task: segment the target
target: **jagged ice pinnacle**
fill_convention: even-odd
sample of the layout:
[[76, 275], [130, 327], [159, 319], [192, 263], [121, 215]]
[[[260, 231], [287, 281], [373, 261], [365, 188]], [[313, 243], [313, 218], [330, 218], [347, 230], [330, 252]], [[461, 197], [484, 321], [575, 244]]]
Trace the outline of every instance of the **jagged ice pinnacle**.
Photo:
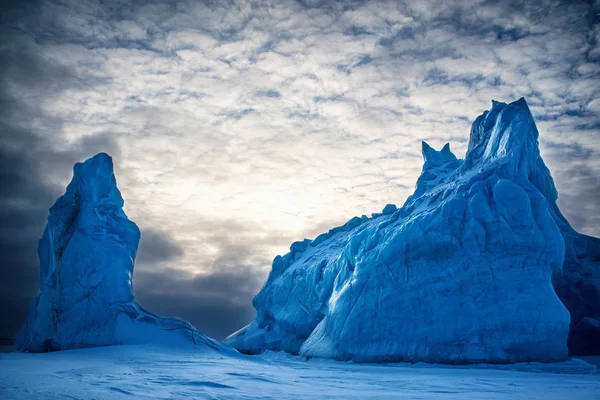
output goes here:
[[40, 292], [32, 304], [28, 317], [16, 340], [17, 348], [22, 351], [37, 352], [118, 344], [161, 343], [193, 343], [217, 350], [229, 349], [229, 346], [219, 343], [199, 332], [188, 322], [174, 318], [164, 318], [146, 311], [135, 302], [132, 292], [132, 279], [134, 263], [141, 234], [136, 224], [129, 220], [122, 209], [124, 202], [117, 187], [111, 158], [106, 153], [100, 153], [84, 162], [75, 164], [72, 179], [65, 192], [50, 209], [47, 224], [38, 248], [40, 263], [39, 286]]

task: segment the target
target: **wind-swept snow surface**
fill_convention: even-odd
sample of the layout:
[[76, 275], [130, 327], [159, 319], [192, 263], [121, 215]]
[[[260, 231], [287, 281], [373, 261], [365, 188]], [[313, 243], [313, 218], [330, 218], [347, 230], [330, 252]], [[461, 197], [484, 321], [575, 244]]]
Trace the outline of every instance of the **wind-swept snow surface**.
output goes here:
[[258, 312], [255, 321], [230, 337], [227, 342], [241, 351], [251, 353], [273, 350], [361, 362], [418, 361], [449, 363], [542, 361], [547, 362], [566, 360], [568, 352], [567, 343], [571, 326], [570, 348], [573, 354], [594, 354], [600, 343], [599, 240], [575, 233], [556, 206], [557, 192], [550, 174], [540, 155], [537, 129], [525, 99], [508, 104], [496, 102], [473, 123], [465, 160], [457, 160], [447, 144], [440, 152], [423, 143], [424, 166], [415, 191], [400, 209], [388, 205], [381, 214], [353, 218], [345, 225], [309, 240], [292, 244], [289, 254], [275, 258], [268, 280], [252, 302]]
[[77, 163], [74, 167], [74, 175], [64, 195], [59, 198], [50, 210], [46, 227], [38, 249], [40, 264], [39, 286], [40, 292], [31, 307], [28, 317], [17, 338], [16, 345], [20, 351], [39, 352], [128, 343], [167, 343], [190, 342], [217, 349], [231, 349], [199, 332], [188, 322], [178, 319], [160, 317], [141, 308], [134, 300], [132, 292], [132, 275], [140, 234], [138, 227], [128, 219], [122, 209], [124, 202], [117, 187], [111, 158], [107, 154], [101, 153], [83, 163]]
[[597, 399], [600, 392], [600, 375], [594, 373], [596, 368], [580, 360], [551, 364], [518, 364], [502, 366], [481, 365], [476, 368], [419, 364], [355, 364], [316, 359], [306, 361], [303, 357], [275, 354], [230, 357], [211, 351], [198, 352], [191, 345], [182, 348], [141, 345], [72, 350], [43, 354], [30, 354], [16, 353], [0, 355], [0, 396], [3, 400], [24, 399], [73, 399], [77, 400], [154, 399], [438, 399], [509, 399], [546, 400], [561, 399], [580, 400]]

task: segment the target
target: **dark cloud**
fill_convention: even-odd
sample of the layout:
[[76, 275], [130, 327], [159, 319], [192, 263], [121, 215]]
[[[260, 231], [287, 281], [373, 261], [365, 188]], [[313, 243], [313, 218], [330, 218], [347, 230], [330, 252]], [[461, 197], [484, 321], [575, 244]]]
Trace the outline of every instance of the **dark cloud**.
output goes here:
[[142, 237], [134, 274], [134, 294], [137, 301], [144, 307], [153, 312], [166, 316], [182, 318], [190, 322], [203, 332], [218, 339], [222, 339], [252, 321], [255, 314], [251, 301], [263, 282], [272, 260], [262, 256], [265, 252], [263, 247], [278, 244], [291, 244], [292, 238], [269, 232], [254, 224], [230, 219], [207, 219], [196, 224], [198, 239], [186, 245], [204, 249], [195, 260], [197, 266], [205, 272], [199, 273], [178, 269], [176, 263], [177, 259], [183, 255], [183, 249], [164, 233], [156, 231], [142, 231]]
[[170, 237], [168, 233], [158, 231], [151, 228], [147, 228], [145, 229], [141, 229], [141, 237], [136, 260], [137, 264], [151, 264], [175, 261], [183, 255], [183, 249]]
[[[73, 71], [42, 56], [35, 42], [28, 36], [17, 30], [1, 28], [0, 49], [0, 255], [0, 333], [0, 337], [14, 337], [25, 318], [30, 304], [38, 292], [38, 272], [37, 243], [43, 232], [48, 210], [58, 196], [62, 194], [69, 179], [74, 163], [86, 159], [99, 152], [106, 152], [118, 158], [121, 152], [114, 136], [108, 133], [86, 137], [65, 149], [54, 147], [53, 142], [60, 139], [62, 121], [45, 113], [35, 99], [26, 103], [17, 93], [30, 89], [40, 93], [55, 93], [81, 83], [74, 76]], [[182, 250], [154, 231], [149, 230], [141, 252], [142, 260], [153, 262], [163, 261], [176, 256]], [[22, 9], [14, 6], [10, 11], [17, 15]]]
[[52, 118], [43, 118], [40, 109], [33, 104], [26, 104], [14, 95], [13, 91], [26, 86], [36, 86], [43, 90], [52, 85], [52, 81], [63, 73], [59, 67], [50, 64], [37, 55], [28, 38], [3, 29], [2, 46], [0, 52], [0, 250], [0, 303], [4, 305], [0, 309], [0, 337], [12, 337], [24, 319], [27, 308], [37, 292], [37, 240], [41, 235], [48, 209], [60, 191], [45, 179], [45, 168], [52, 163], [45, 140], [34, 133], [26, 124], [34, 118], [43, 119], [49, 129], [60, 129], [60, 123]]
[[600, 178], [594, 168], [588, 164], [590, 161], [597, 160], [600, 153], [582, 143], [562, 143], [545, 140], [541, 144], [542, 157], [549, 166], [559, 194], [558, 203], [560, 210], [574, 229], [582, 233], [598, 237], [600, 236], [600, 215], [596, 212], [600, 201]]
[[190, 322], [200, 330], [208, 335], [221, 340], [236, 330], [247, 324], [253, 319], [255, 314], [251, 302], [264, 279], [264, 274], [257, 273], [254, 265], [237, 264], [237, 268], [218, 271], [218, 264], [216, 264], [217, 271], [206, 274], [191, 274], [175, 269], [167, 269], [156, 272], [137, 271], [134, 280], [134, 293], [137, 301], [145, 308], [162, 315], [180, 317]]
[[[600, 237], [600, 216], [597, 211], [598, 206], [600, 203], [600, 178], [596, 171], [585, 165], [580, 163], [574, 163], [564, 170], [554, 174], [555, 181], [559, 189], [559, 195], [558, 204], [561, 211], [573, 228], [580, 232], [590, 235]], [[569, 154], [567, 149], [566, 156]]]
[[[162, 315], [182, 318], [190, 322], [203, 332], [218, 339], [223, 339], [230, 334], [251, 322], [255, 315], [252, 300], [264, 281], [272, 260], [263, 255], [272, 253], [269, 249], [275, 246], [286, 248], [295, 240], [302, 240], [303, 237], [294, 237], [265, 229], [258, 224], [232, 219], [217, 219], [206, 217], [195, 225], [197, 237], [193, 242], [182, 241], [183, 247], [201, 249], [194, 261], [203, 272], [199, 273], [177, 268], [175, 257], [181, 256], [183, 250], [166, 236], [152, 232], [148, 235], [143, 231], [133, 282], [135, 298], [143, 307]], [[158, 254], [148, 261], [142, 253], [152, 245], [166, 248], [161, 254], [170, 254], [174, 257], [170, 260], [162, 259]]]

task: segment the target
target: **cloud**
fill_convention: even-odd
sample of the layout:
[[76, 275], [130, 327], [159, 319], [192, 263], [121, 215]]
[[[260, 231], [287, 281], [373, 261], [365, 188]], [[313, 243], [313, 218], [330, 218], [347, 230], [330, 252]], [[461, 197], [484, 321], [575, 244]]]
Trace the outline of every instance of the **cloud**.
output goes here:
[[178, 260], [184, 253], [183, 248], [179, 245], [166, 233], [165, 233], [151, 229], [145, 229], [141, 231], [141, 237], [136, 260], [139, 263], [146, 264], [144, 263], [150, 264], [174, 261]]
[[137, 300], [141, 305], [159, 314], [184, 318], [209, 335], [218, 339], [223, 339], [229, 334], [250, 322], [255, 315], [251, 301], [265, 279], [262, 269], [266, 260], [256, 263], [251, 260], [254, 248], [239, 246], [223, 246], [220, 255], [209, 264], [211, 268], [205, 273], [192, 273], [170, 268], [154, 272], [144, 270], [136, 272], [134, 280], [134, 293]]
[[[105, 3], [49, 0], [15, 6], [3, 14], [2, 113], [5, 172], [8, 228], [23, 217], [21, 259], [3, 264], [3, 271], [13, 271], [6, 282], [23, 282], [23, 293], [34, 293], [35, 248], [48, 208], [69, 181], [72, 164], [102, 150], [112, 153], [127, 215], [143, 229], [135, 275], [136, 291], [149, 308], [158, 307], [166, 314], [190, 317], [199, 327], [218, 336], [251, 318], [249, 300], [268, 272], [273, 256], [286, 251], [292, 241], [314, 236], [357, 215], [380, 211], [386, 203], [401, 204], [411, 194], [421, 169], [420, 141], [424, 139], [438, 148], [449, 141], [459, 157], [465, 154], [471, 121], [490, 105], [490, 99], [509, 101], [525, 96], [539, 125], [542, 153], [558, 184], [561, 209], [577, 229], [600, 236], [594, 216], [598, 205], [594, 176], [599, 174], [600, 10], [596, 2], [555, 0], [490, 2], [486, 1], [279, 1], [275, 2], [147, 1]], [[216, 296], [204, 283], [212, 282], [232, 299]], [[205, 304], [221, 304], [222, 313], [210, 312]], [[252, 284], [226, 285], [243, 277]], [[19, 215], [12, 211], [15, 202], [23, 209]]]
[[36, 45], [25, 36], [12, 34], [8, 37], [3, 36], [0, 60], [0, 178], [0, 250], [3, 256], [0, 262], [0, 302], [5, 305], [0, 311], [1, 328], [0, 337], [12, 337], [24, 320], [27, 310], [37, 291], [38, 262], [37, 257], [37, 242], [43, 231], [48, 209], [64, 188], [57, 184], [67, 176], [74, 162], [99, 149], [116, 149], [108, 137], [102, 135], [79, 141], [67, 148], [55, 148], [47, 136], [62, 129], [62, 121], [44, 113], [39, 104], [33, 99], [24, 99], [20, 94], [35, 90], [43, 96], [76, 84], [72, 79], [72, 71], [45, 59], [41, 56]]
[[[236, 220], [206, 218], [197, 220], [195, 224], [195, 237], [177, 242], [162, 233], [142, 230], [142, 238], [135, 267], [133, 284], [135, 297], [142, 306], [159, 314], [183, 318], [189, 321], [202, 331], [221, 340], [234, 331], [251, 322], [255, 314], [251, 302], [264, 280], [271, 262], [270, 247], [279, 244], [289, 246], [294, 238], [266, 230], [255, 224]], [[194, 268], [185, 268], [181, 261], [184, 249], [188, 252], [193, 252]]]
[[561, 210], [571, 225], [581, 232], [593, 236], [599, 236], [600, 217], [597, 212], [597, 208], [600, 203], [600, 179], [596, 171], [584, 165], [581, 165], [556, 174], [555, 178], [559, 185], [566, 189], [560, 194], [558, 203]]
[[599, 165], [595, 161], [600, 155], [599, 151], [578, 143], [557, 143], [546, 141], [542, 149], [542, 153], [548, 161], [557, 167], [552, 172], [553, 177], [559, 189], [563, 189], [559, 193], [558, 205], [564, 215], [573, 227], [581, 233], [599, 237], [600, 215], [595, 211], [600, 203], [600, 179], [596, 171]]
[[[118, 159], [121, 153], [113, 135], [103, 132], [91, 136], [85, 136], [68, 144], [54, 143], [53, 139], [64, 127], [63, 121], [45, 113], [41, 105], [30, 98], [25, 99], [19, 95], [30, 90], [35, 90], [47, 96], [80, 85], [72, 70], [42, 57], [37, 45], [24, 35], [13, 34], [4, 38], [0, 55], [0, 152], [0, 250], [3, 256], [0, 262], [0, 300], [5, 306], [0, 309], [0, 337], [14, 337], [25, 318], [28, 308], [38, 291], [38, 274], [37, 243], [43, 232], [48, 210], [58, 196], [63, 193], [75, 162], [83, 160], [99, 152], [108, 152]], [[144, 238], [140, 250], [141, 263], [154, 264], [175, 259], [182, 254], [181, 248], [157, 231], [150, 229], [142, 233]]]

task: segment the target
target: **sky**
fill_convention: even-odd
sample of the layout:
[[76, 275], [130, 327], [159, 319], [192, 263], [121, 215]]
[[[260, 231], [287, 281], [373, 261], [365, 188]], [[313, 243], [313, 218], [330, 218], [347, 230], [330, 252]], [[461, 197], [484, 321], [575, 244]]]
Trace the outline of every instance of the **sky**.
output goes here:
[[141, 228], [142, 236], [134, 273], [134, 294], [141, 305], [157, 313], [187, 319], [202, 331], [220, 340], [251, 321], [255, 315], [250, 301], [265, 280], [275, 255], [285, 254], [293, 241], [314, 237], [357, 216], [379, 212], [388, 202], [400, 206], [412, 192], [422, 167], [421, 140], [439, 149], [447, 142], [458, 157], [465, 155], [471, 122], [496, 100], [509, 102], [525, 96], [539, 128], [541, 153], [559, 188], [559, 207], [577, 231], [600, 237], [600, 1], [321, 1], [317, 0], [277, 1], [95, 1], [83, 0], [0, 1], [0, 337], [14, 337], [37, 291], [37, 247], [49, 208], [71, 180], [73, 164], [103, 151], [113, 156], [116, 180], [125, 200], [125, 213]]

